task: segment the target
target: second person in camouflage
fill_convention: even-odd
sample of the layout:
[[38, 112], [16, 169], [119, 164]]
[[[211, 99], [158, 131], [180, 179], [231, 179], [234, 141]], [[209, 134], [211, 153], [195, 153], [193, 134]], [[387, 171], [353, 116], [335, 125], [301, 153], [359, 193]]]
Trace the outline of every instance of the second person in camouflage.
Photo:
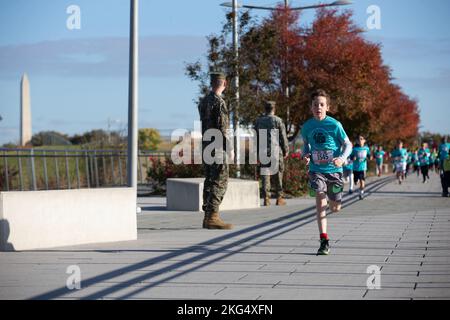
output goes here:
[[[285, 205], [286, 203], [283, 197], [283, 182], [284, 160], [288, 155], [289, 152], [288, 143], [285, 126], [281, 118], [275, 116], [275, 102], [271, 101], [267, 101], [265, 104], [265, 112], [266, 114], [258, 118], [255, 124], [255, 128], [258, 139], [258, 159], [260, 163], [260, 171], [262, 179], [262, 193], [264, 200], [264, 206], [269, 206], [271, 194], [270, 195], [271, 185], [270, 180], [272, 176], [275, 178], [275, 190], [277, 199], [276, 204], [279, 205]], [[260, 152], [278, 161], [278, 169], [273, 173], [269, 173], [267, 169], [273, 165], [271, 162], [267, 163], [261, 163]], [[273, 132], [278, 136], [278, 141], [275, 142], [279, 150], [275, 157], [271, 157], [272, 148], [276, 152], [272, 145], [272, 139], [277, 137], [272, 137]], [[266, 137], [266, 147], [265, 149], [259, 140], [262, 137]], [[262, 147], [265, 150], [261, 150]]]

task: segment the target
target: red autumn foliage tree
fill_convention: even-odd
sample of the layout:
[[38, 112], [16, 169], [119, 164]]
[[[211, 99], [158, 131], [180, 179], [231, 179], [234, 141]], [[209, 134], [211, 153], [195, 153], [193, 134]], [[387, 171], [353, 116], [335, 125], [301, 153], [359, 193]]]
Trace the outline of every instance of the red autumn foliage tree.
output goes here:
[[[241, 19], [240, 52], [239, 66], [241, 99], [239, 116], [242, 123], [251, 124], [262, 111], [262, 101], [269, 99], [277, 101], [277, 113], [286, 121], [292, 137], [296, 135], [304, 122], [311, 117], [309, 96], [314, 89], [323, 88], [332, 96], [331, 114], [340, 121], [351, 138], [359, 134], [365, 135], [371, 143], [383, 144], [387, 147], [393, 146], [398, 138], [410, 143], [418, 134], [419, 115], [417, 103], [402, 92], [400, 87], [392, 83], [392, 71], [383, 62], [380, 44], [370, 42], [363, 37], [362, 30], [352, 22], [352, 14], [349, 10], [341, 13], [334, 9], [320, 9], [310, 28], [304, 29], [299, 26], [299, 15], [288, 8], [280, 7], [259, 24], [250, 19], [248, 12], [243, 15], [246, 19]], [[228, 19], [222, 34], [207, 53], [215, 52], [215, 60], [209, 59], [209, 63], [220, 67], [224, 70], [234, 70], [230, 45], [225, 40], [230, 23]], [[199, 81], [200, 67], [198, 63], [187, 66], [188, 76]], [[232, 93], [230, 89], [227, 97], [231, 102]], [[203, 78], [208, 74], [204, 71]]]
[[411, 140], [416, 137], [418, 131], [419, 117], [416, 101], [412, 100], [402, 93], [400, 88], [391, 82], [391, 70], [383, 64], [380, 45], [372, 43], [364, 39], [360, 30], [352, 21], [352, 14], [348, 11], [339, 15], [336, 10], [320, 10], [305, 41], [304, 58], [306, 62], [306, 76], [308, 89], [320, 87], [328, 91], [332, 97], [332, 109], [336, 116], [343, 124], [348, 134], [352, 137], [362, 134], [368, 137], [370, 141], [387, 145], [394, 145], [397, 139]]

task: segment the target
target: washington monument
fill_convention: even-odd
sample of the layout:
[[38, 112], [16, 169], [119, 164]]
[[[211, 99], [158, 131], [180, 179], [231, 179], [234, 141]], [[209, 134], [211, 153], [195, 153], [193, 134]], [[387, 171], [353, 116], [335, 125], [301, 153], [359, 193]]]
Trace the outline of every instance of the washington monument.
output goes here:
[[21, 82], [21, 108], [20, 131], [20, 146], [24, 146], [31, 141], [32, 135], [31, 111], [30, 100], [30, 88], [28, 79], [27, 74], [23, 74]]

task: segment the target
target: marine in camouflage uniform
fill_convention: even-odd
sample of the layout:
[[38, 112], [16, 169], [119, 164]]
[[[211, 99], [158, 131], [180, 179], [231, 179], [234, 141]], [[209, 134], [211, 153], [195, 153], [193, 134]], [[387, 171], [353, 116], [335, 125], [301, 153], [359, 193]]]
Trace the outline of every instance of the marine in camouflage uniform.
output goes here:
[[[223, 156], [223, 163], [207, 163], [203, 160], [205, 177], [203, 193], [203, 210], [205, 214], [203, 222], [203, 228], [210, 229], [230, 229], [234, 226], [225, 223], [220, 219], [219, 212], [219, 207], [227, 189], [229, 170], [225, 152], [227, 144], [229, 145], [229, 138], [227, 130], [230, 128], [229, 121], [229, 113], [225, 102], [221, 96], [221, 92], [225, 89], [226, 81], [226, 76], [222, 73], [211, 73], [211, 83], [212, 91], [201, 100], [198, 107], [199, 111], [200, 119], [202, 123], [202, 134], [204, 135], [207, 130], [212, 129], [217, 129], [222, 133], [223, 141], [222, 149], [214, 150], [213, 157], [219, 155]], [[207, 141], [202, 141], [202, 154], [206, 147], [211, 143]]]
[[[260, 161], [260, 170], [262, 181], [262, 193], [264, 200], [264, 205], [266, 206], [270, 205], [271, 189], [271, 177], [273, 177], [275, 182], [275, 190], [277, 199], [276, 204], [279, 205], [285, 205], [286, 203], [283, 197], [283, 174], [285, 166], [284, 163], [284, 159], [288, 154], [289, 150], [288, 145], [288, 141], [285, 126], [281, 118], [275, 116], [275, 102], [269, 100], [265, 105], [266, 114], [258, 118], [255, 124], [255, 128], [259, 140], [260, 131], [261, 130], [265, 129], [267, 133], [267, 149], [265, 150], [260, 149], [262, 146], [258, 140], [258, 158]], [[259, 155], [261, 152], [271, 158], [271, 145], [272, 137], [271, 130], [278, 130], [278, 145], [279, 155], [275, 158], [279, 161], [278, 166], [278, 170], [272, 175], [268, 172], [267, 168], [271, 167], [271, 161], [267, 164], [262, 164]]]

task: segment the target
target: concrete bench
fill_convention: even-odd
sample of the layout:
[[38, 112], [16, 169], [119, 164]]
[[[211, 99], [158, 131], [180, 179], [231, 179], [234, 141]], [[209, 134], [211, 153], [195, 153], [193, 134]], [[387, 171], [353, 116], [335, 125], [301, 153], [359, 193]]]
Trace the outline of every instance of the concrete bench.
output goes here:
[[[204, 178], [176, 178], [172, 179], [167, 179], [167, 209], [177, 211], [201, 211], [203, 202], [203, 192]], [[229, 179], [226, 193], [219, 209], [222, 211], [228, 210], [257, 208], [260, 207], [259, 191], [259, 183], [256, 181], [243, 180], [237, 179]]]

